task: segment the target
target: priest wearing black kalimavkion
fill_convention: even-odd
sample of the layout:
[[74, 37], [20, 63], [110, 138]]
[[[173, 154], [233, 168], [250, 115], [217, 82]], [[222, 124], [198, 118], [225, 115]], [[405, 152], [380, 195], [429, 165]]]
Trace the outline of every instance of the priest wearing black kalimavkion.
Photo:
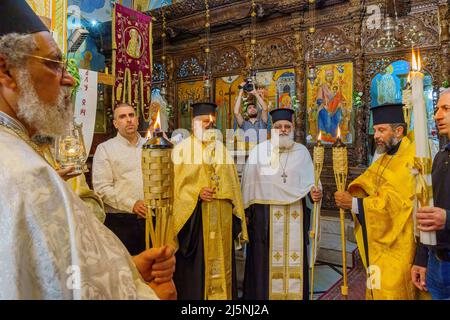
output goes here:
[[193, 134], [178, 144], [173, 150], [174, 174], [174, 232], [178, 249], [176, 255], [177, 265], [174, 277], [179, 299], [208, 300], [228, 300], [237, 298], [236, 273], [234, 254], [234, 240], [239, 236], [243, 241], [247, 240], [247, 233], [239, 181], [234, 162], [228, 153], [222, 141], [218, 140], [217, 130], [213, 130], [215, 118], [216, 105], [212, 103], [198, 103], [193, 105]]
[[314, 188], [314, 171], [312, 159], [306, 147], [294, 141], [293, 109], [282, 108], [271, 111], [273, 126], [271, 139], [259, 144], [251, 151], [244, 170], [242, 180], [242, 190], [248, 223], [249, 243], [247, 247], [243, 298], [247, 300], [297, 300], [308, 299], [308, 262], [307, 251], [309, 224], [312, 203], [321, 201], [322, 197], [321, 188]]
[[355, 234], [359, 250], [369, 278], [366, 294], [366, 299], [385, 300], [413, 300], [418, 298], [418, 293], [410, 278], [410, 269], [414, 258], [415, 248], [413, 218], [413, 201], [415, 194], [415, 180], [412, 170], [414, 164], [415, 146], [406, 136], [406, 125], [404, 117], [402, 104], [386, 104], [371, 108], [373, 116], [374, 137], [377, 145], [377, 150], [381, 155], [367, 170], [350, 184], [347, 192], [335, 192], [335, 200], [338, 207], [352, 211], [355, 224]]

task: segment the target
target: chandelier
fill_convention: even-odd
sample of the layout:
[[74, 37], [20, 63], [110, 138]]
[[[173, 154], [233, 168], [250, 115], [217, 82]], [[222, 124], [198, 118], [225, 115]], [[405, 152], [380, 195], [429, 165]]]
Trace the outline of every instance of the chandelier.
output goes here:
[[315, 22], [315, 0], [308, 0], [310, 16], [311, 25], [308, 29], [312, 43], [310, 53], [308, 65], [308, 70], [307, 77], [311, 84], [312, 85], [313, 85], [315, 80], [316, 80], [317, 76], [316, 68], [314, 59], [315, 53], [315, 35], [314, 35], [316, 31]]
[[256, 68], [255, 64], [256, 52], [256, 46], [257, 42], [256, 37], [256, 20], [257, 16], [256, 9], [256, 2], [257, 1], [253, 0], [251, 2], [251, 27], [250, 31], [251, 35], [250, 46], [250, 65], [251, 67], [249, 76], [253, 79], [253, 83], [256, 83]]
[[205, 0], [205, 6], [206, 10], [205, 15], [205, 36], [206, 42], [204, 51], [205, 55], [204, 76], [203, 75], [204, 82], [203, 86], [204, 88], [204, 92], [205, 98], [209, 100], [211, 96], [211, 74], [210, 51], [210, 11], [209, 7], [208, 0]]
[[165, 97], [167, 93], [166, 72], [166, 59], [167, 61], [166, 52], [166, 48], [167, 28], [167, 24], [164, 6], [162, 9], [162, 21], [163, 19], [162, 28], [161, 40], [162, 42], [162, 58], [161, 56], [162, 62], [162, 84], [160, 92], [163, 97]]
[[392, 49], [400, 46], [401, 42], [396, 39], [396, 32], [398, 31], [398, 27], [397, 20], [398, 18], [396, 6], [396, 0], [393, 0], [394, 9], [395, 15], [395, 20], [389, 16], [387, 5], [387, 0], [386, 0], [385, 5], [385, 23], [383, 27], [384, 35], [377, 40], [377, 48], [384, 49]]

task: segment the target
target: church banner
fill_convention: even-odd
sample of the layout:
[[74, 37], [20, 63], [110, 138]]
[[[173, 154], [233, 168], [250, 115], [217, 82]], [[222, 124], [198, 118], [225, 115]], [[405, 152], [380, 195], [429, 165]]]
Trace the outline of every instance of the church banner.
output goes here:
[[115, 76], [115, 84], [113, 94], [114, 107], [120, 103], [126, 103], [134, 107], [138, 116], [142, 115], [145, 121], [148, 122], [150, 117], [152, 59], [151, 44], [151, 38], [152, 18], [139, 12], [115, 3], [113, 18], [113, 73]]
[[75, 122], [83, 125], [82, 130], [86, 150], [88, 153], [91, 147], [94, 133], [96, 115], [97, 105], [97, 94], [98, 74], [99, 73], [83, 69], [79, 69], [80, 80], [81, 80], [79, 89], [76, 96], [75, 109]]

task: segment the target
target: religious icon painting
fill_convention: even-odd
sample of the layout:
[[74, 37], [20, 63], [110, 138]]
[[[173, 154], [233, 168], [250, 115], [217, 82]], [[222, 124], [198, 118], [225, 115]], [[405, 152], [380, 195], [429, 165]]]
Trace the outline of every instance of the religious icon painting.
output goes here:
[[191, 130], [192, 112], [191, 105], [198, 102], [202, 102], [204, 96], [204, 92], [203, 81], [192, 81], [190, 82], [182, 82], [177, 84], [177, 96], [178, 116], [178, 120], [179, 128]]
[[307, 122], [307, 143], [315, 143], [320, 132], [323, 143], [333, 144], [337, 138], [338, 128], [340, 129], [342, 142], [352, 144], [354, 137], [353, 87], [353, 62], [341, 62], [343, 63], [328, 64], [316, 66], [317, 77], [313, 83], [307, 80], [307, 103], [306, 108]]
[[256, 76], [256, 81], [258, 86], [264, 89], [264, 98], [269, 105], [269, 109], [282, 108], [293, 108], [293, 99], [295, 96], [296, 89], [295, 82], [295, 73], [294, 69], [282, 69], [280, 70], [258, 72]]
[[235, 76], [230, 76], [218, 78], [215, 81], [215, 102], [218, 106], [217, 111], [217, 119], [216, 117], [217, 129], [222, 130], [223, 137], [226, 137], [226, 129], [232, 129], [235, 127], [234, 122], [234, 115], [233, 108], [239, 93], [238, 85], [244, 81], [244, 77], [237, 75]]

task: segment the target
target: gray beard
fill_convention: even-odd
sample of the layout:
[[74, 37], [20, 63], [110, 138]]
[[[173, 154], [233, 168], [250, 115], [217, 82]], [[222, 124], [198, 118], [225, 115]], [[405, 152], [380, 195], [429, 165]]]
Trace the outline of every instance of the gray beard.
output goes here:
[[399, 141], [396, 137], [392, 136], [387, 142], [385, 142], [381, 145], [377, 146], [376, 151], [380, 154], [388, 152], [390, 150], [399, 143]]
[[291, 149], [295, 142], [294, 139], [294, 133], [292, 132], [287, 136], [279, 136], [275, 139], [272, 139], [272, 142], [273, 146], [279, 149]]
[[20, 94], [18, 101], [18, 118], [31, 128], [35, 129], [35, 134], [41, 136], [54, 137], [62, 135], [68, 130], [73, 117], [72, 103], [66, 103], [64, 98], [70, 88], [62, 87], [58, 95], [57, 102], [54, 104], [46, 104], [41, 102], [32, 82], [31, 77], [28, 71], [23, 69], [18, 72], [17, 78]]

